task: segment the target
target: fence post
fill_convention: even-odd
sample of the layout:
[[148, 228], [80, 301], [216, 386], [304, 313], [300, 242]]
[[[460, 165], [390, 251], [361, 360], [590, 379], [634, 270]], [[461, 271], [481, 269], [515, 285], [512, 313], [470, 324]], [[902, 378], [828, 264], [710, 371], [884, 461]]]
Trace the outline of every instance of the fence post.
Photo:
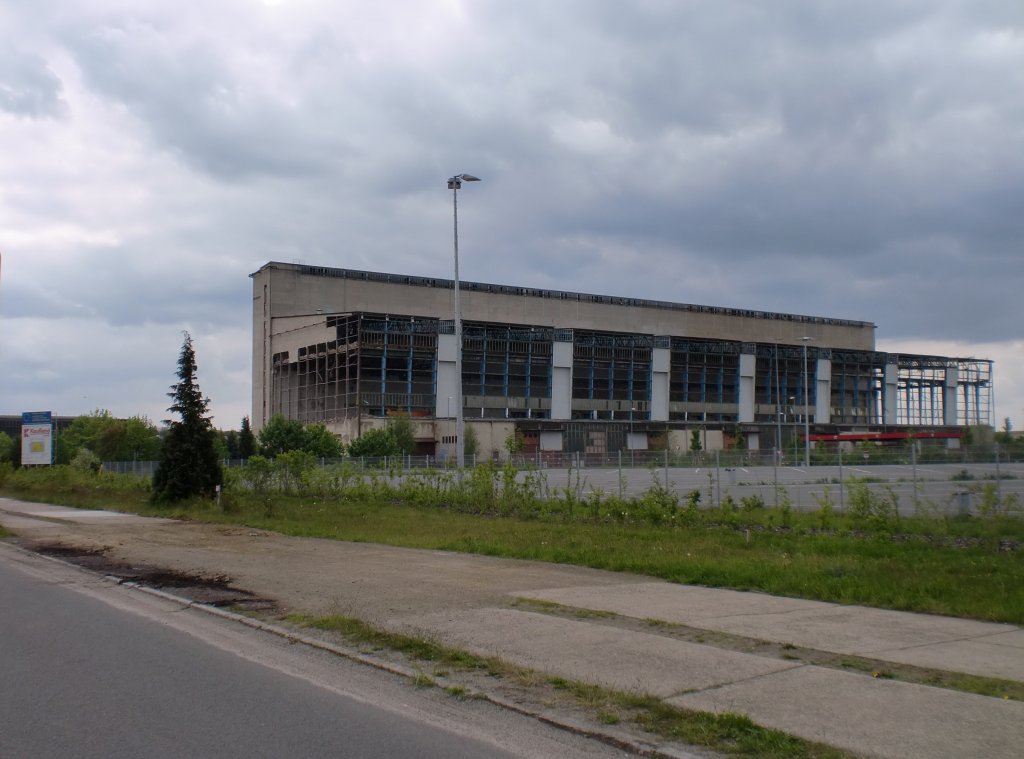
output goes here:
[[840, 442], [838, 452], [839, 469], [840, 499], [840, 514], [844, 514], [844, 476], [843, 471], [842, 448]]
[[780, 450], [778, 446], [773, 448], [773, 464], [774, 486], [774, 508], [778, 508], [779, 487], [778, 480], [778, 467], [780, 455]]
[[918, 486], [917, 471], [916, 441], [911, 439], [912, 468], [913, 488], [914, 499], [913, 499], [915, 510], [917, 509], [919, 496]]
[[996, 477], [997, 499], [997, 506], [1001, 511], [1002, 505], [1001, 484], [1000, 467], [999, 444], [995, 442], [994, 447], [995, 455]]
[[665, 485], [665, 489], [667, 493], [670, 487], [669, 480], [669, 452], [667, 447], [664, 452], [664, 465]]
[[623, 485], [622, 462], [622, 452], [619, 448], [618, 455], [618, 473], [619, 495], [620, 501], [623, 497]]
[[716, 474], [716, 507], [720, 508], [721, 501], [720, 492], [720, 460], [719, 455], [720, 451], [716, 450], [715, 462]]

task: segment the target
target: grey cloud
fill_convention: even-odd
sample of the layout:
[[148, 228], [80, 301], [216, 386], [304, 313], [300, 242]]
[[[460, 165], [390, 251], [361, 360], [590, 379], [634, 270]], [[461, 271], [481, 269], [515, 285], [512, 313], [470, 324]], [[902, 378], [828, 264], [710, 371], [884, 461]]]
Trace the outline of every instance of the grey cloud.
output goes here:
[[64, 118], [68, 112], [68, 107], [63, 97], [61, 81], [44, 60], [38, 56], [21, 52], [9, 42], [0, 46], [0, 110], [19, 116], [32, 119], [53, 118]]
[[[111, 175], [111, 200], [91, 205], [27, 179], [6, 197], [30, 223], [44, 223], [47, 210], [88, 230], [100, 227], [91, 211], [117, 207], [117, 193], [132, 193], [148, 167], [175, 175], [145, 190], [174, 200], [132, 205], [137, 220], [112, 215], [112, 248], [54, 275], [45, 308], [71, 315], [91, 315], [115, 325], [200, 322], [239, 329], [249, 319], [249, 273], [269, 259], [451, 276], [451, 200], [443, 179], [464, 170], [485, 178], [459, 198], [464, 277], [490, 281], [875, 320], [885, 336], [975, 341], [1018, 338], [1024, 309], [1013, 290], [1022, 273], [1018, 241], [1024, 237], [1024, 6], [1017, 0], [873, 0], [847, 4], [593, 0], [500, 2], [464, 3], [457, 19], [411, 38], [410, 48], [374, 46], [376, 30], [389, 40], [400, 19], [378, 30], [299, 3], [279, 6], [280, 35], [259, 26], [262, 11], [231, 3], [141, 20], [54, 3], [71, 20], [55, 38], [78, 66], [85, 92], [68, 92], [70, 103], [95, 93], [130, 118], [114, 126], [139, 149], [123, 182]], [[9, 280], [6, 308], [31, 309], [30, 288]]]
[[105, 24], [68, 33], [67, 40], [86, 79], [104, 96], [124, 104], [142, 121], [158, 143], [202, 171], [230, 181], [262, 176], [300, 176], [323, 171], [326, 157], [340, 148], [332, 144], [330, 152], [311, 115], [290, 113], [288, 107], [263, 93], [258, 82], [240, 81], [228, 67], [211, 39], [182, 39], [158, 26], [138, 21]]

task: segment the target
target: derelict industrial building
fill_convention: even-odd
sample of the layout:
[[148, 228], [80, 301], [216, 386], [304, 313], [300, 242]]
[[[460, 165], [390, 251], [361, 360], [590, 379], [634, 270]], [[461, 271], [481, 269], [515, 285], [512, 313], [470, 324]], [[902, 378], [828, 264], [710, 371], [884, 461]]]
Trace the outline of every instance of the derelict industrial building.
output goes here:
[[[512, 429], [519, 429], [530, 448], [601, 453], [653, 446], [686, 447], [692, 430], [699, 429], [709, 449], [742, 437], [746, 448], [772, 450], [780, 429], [797, 436], [805, 413], [812, 436], [867, 432], [954, 431], [968, 425], [992, 425], [992, 361], [981, 359], [876, 352], [874, 324], [869, 322], [462, 281], [460, 289], [463, 324], [463, 408], [466, 421], [474, 426], [484, 455], [499, 450]], [[253, 274], [253, 427], [257, 431], [273, 413], [305, 422], [319, 422], [349, 441], [397, 413], [413, 417], [422, 453], [440, 452], [451, 442], [456, 358], [452, 280], [272, 262]]]

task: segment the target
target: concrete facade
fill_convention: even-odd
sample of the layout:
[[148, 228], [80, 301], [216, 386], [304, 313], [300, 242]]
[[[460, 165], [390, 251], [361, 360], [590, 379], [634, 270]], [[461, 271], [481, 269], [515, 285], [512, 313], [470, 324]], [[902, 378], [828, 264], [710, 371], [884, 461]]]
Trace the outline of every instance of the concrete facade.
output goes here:
[[324, 424], [348, 439], [376, 419], [403, 412], [434, 423], [433, 451], [444, 450], [443, 422], [454, 416], [455, 356], [463, 350], [463, 409], [467, 423], [481, 423], [491, 452], [498, 449], [490, 430], [498, 422], [530, 432], [529, 445], [555, 450], [554, 433], [561, 433], [560, 450], [643, 448], [659, 434], [696, 428], [773, 443], [772, 425], [794, 426], [808, 414], [818, 433], [906, 426], [955, 426], [990, 417], [991, 361], [875, 352], [873, 324], [869, 322], [467, 282], [462, 283], [463, 346], [456, 346], [453, 327], [453, 282], [448, 280], [270, 262], [253, 275], [253, 427], [257, 431], [273, 413]]

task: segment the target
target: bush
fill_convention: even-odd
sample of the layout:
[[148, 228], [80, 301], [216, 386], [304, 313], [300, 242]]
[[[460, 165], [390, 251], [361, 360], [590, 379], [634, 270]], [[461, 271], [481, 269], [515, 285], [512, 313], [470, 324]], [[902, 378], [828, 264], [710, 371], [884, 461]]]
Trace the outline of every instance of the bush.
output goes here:
[[102, 463], [99, 457], [89, 449], [84, 447], [79, 449], [72, 460], [70, 465], [76, 469], [94, 472], [99, 472], [101, 468]]
[[380, 458], [399, 455], [402, 450], [390, 429], [372, 429], [365, 432], [349, 445], [348, 454], [353, 458]]
[[892, 528], [898, 520], [898, 499], [893, 490], [887, 487], [885, 496], [879, 495], [871, 490], [865, 481], [858, 479], [851, 479], [847, 481], [848, 496], [848, 512], [853, 525], [858, 528], [880, 531]]
[[290, 451], [303, 451], [317, 458], [339, 458], [342, 454], [342, 444], [323, 424], [304, 425], [301, 421], [286, 418], [280, 414], [275, 414], [267, 422], [258, 435], [259, 453], [265, 457], [271, 458]]
[[388, 430], [392, 435], [398, 447], [398, 453], [403, 454], [410, 454], [414, 453], [416, 446], [412, 423], [410, 418], [406, 413], [398, 416], [391, 418], [388, 425]]
[[153, 460], [159, 456], [161, 445], [158, 429], [146, 418], [138, 416], [122, 419], [115, 418], [106, 409], [98, 409], [89, 414], [77, 417], [69, 427], [55, 435], [54, 446], [56, 463], [71, 463], [80, 450], [87, 449], [94, 453], [101, 461]]
[[765, 508], [765, 502], [760, 494], [752, 494], [752, 495], [741, 497], [740, 501], [743, 511], [748, 513], [761, 510]]
[[316, 467], [316, 461], [313, 455], [305, 451], [294, 450], [277, 455], [274, 464], [274, 469], [278, 476], [281, 483], [283, 492], [290, 494], [295, 487], [301, 488], [303, 483], [303, 475]]
[[16, 449], [16, 442], [7, 433], [0, 431], [0, 463], [13, 463]]
[[241, 479], [257, 496], [265, 496], [269, 494], [273, 478], [273, 466], [270, 460], [263, 456], [258, 454], [250, 457], [245, 465], [241, 470]]
[[677, 514], [678, 500], [673, 494], [662, 486], [654, 485], [646, 490], [637, 501], [637, 506], [643, 518], [651, 524], [655, 525], [674, 521]]

